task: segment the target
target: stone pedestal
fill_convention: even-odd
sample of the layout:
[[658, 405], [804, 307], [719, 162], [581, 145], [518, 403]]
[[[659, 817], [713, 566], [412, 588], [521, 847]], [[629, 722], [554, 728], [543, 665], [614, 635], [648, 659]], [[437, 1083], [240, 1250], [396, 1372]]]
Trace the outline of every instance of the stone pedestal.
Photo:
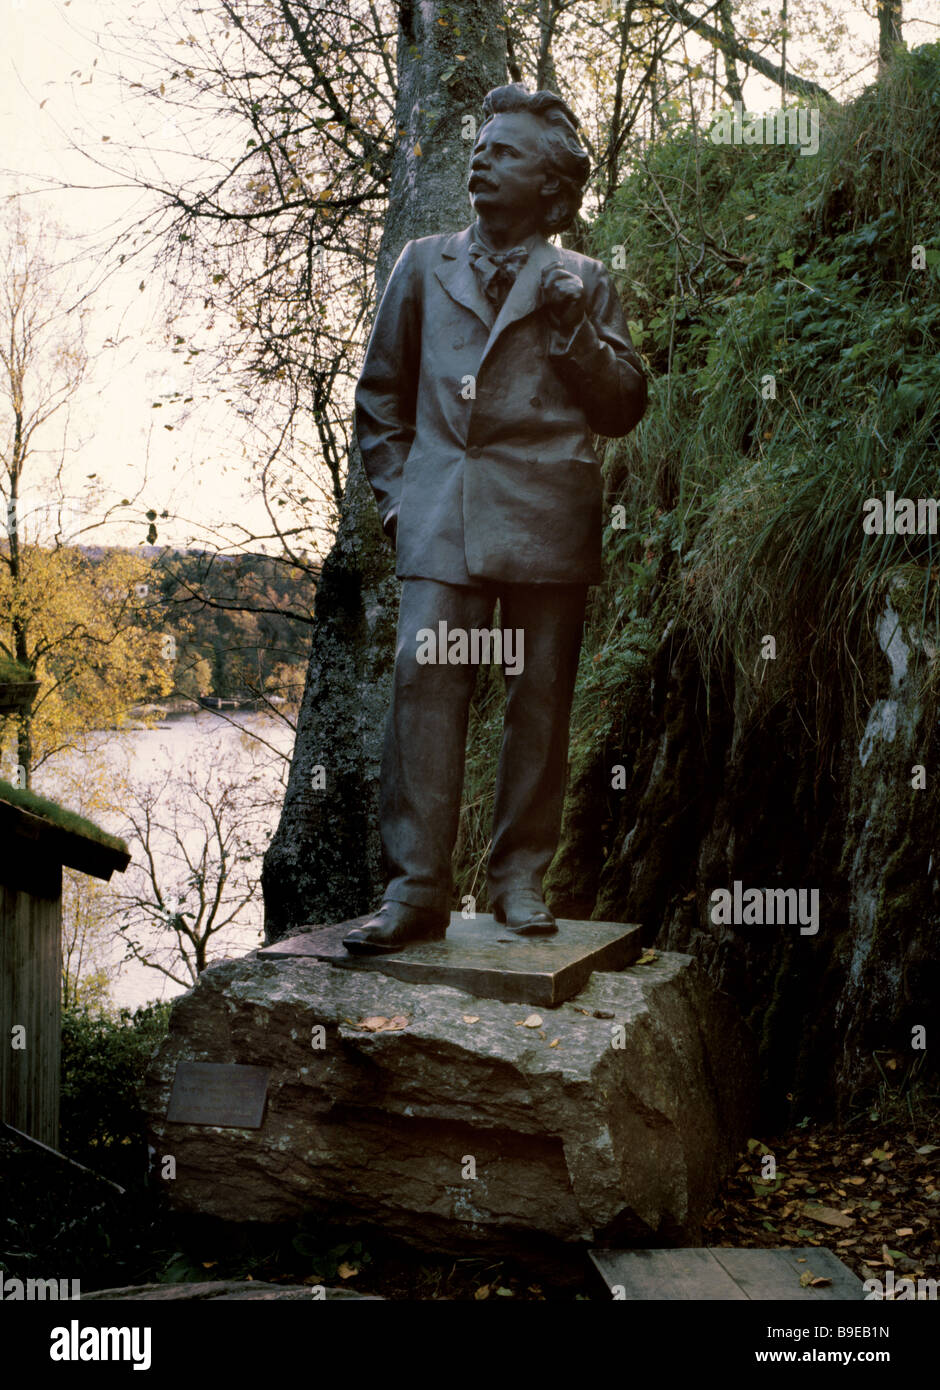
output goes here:
[[261, 958], [317, 958], [343, 969], [372, 970], [412, 983], [451, 985], [475, 996], [554, 1007], [580, 992], [595, 971], [618, 971], [636, 962], [641, 950], [639, 926], [601, 922], [557, 921], [557, 933], [550, 936], [519, 937], [497, 923], [491, 914], [479, 914], [468, 920], [453, 912], [444, 941], [413, 944], [395, 954], [367, 956], [350, 954], [341, 943], [352, 927], [367, 921], [365, 917], [305, 932], [260, 950]]
[[[310, 1212], [335, 1225], [369, 1226], [427, 1249], [451, 1252], [474, 1247], [509, 1254], [574, 1244], [695, 1243], [721, 1176], [748, 1135], [753, 1091], [753, 1042], [728, 1001], [712, 990], [689, 956], [666, 954], [615, 972], [596, 971], [575, 996], [553, 1008], [476, 996], [449, 984], [401, 980], [371, 968], [340, 968], [314, 956], [263, 952], [211, 967], [173, 1009], [169, 1035], [152, 1063], [147, 1100], [157, 1173], [166, 1155], [176, 1159], [176, 1175], [165, 1187], [176, 1209], [238, 1221], [279, 1222]], [[168, 1122], [168, 1096], [178, 1061], [233, 1063], [269, 1069], [266, 1106], [258, 1129]]]

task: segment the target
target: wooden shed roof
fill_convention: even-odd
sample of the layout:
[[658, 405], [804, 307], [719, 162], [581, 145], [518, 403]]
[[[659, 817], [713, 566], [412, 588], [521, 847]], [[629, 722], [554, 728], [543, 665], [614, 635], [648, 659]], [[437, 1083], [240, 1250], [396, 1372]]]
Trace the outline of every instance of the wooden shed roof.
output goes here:
[[[123, 842], [98, 830], [90, 823], [71, 813], [63, 812], [70, 824], [57, 824], [51, 813], [63, 810], [52, 803], [33, 797], [34, 805], [28, 808], [5, 798], [6, 788], [0, 786], [0, 844], [6, 858], [7, 852], [15, 856], [18, 848], [104, 880], [109, 880], [114, 871], [123, 872], [131, 861]], [[3, 877], [3, 863], [0, 857], [0, 881]]]

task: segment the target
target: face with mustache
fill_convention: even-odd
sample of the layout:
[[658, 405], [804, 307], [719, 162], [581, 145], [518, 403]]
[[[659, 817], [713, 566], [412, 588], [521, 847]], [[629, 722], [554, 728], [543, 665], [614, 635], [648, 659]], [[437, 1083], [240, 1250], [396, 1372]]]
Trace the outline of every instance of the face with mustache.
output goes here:
[[515, 229], [530, 224], [533, 231], [541, 225], [544, 198], [558, 190], [558, 179], [544, 170], [543, 127], [539, 119], [526, 111], [497, 113], [481, 128], [471, 156], [468, 183], [471, 205], [482, 225], [496, 227], [512, 225]]

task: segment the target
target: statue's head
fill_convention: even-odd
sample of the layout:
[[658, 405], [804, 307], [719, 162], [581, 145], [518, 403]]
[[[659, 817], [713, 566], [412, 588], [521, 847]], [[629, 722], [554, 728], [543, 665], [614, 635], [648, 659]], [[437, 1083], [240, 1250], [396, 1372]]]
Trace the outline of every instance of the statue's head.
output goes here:
[[581, 205], [591, 161], [577, 138], [578, 119], [559, 95], [546, 91], [530, 92], [520, 83], [495, 88], [487, 94], [483, 104], [483, 121], [471, 156], [468, 183], [473, 210], [484, 215], [504, 214], [519, 207], [541, 206], [540, 229], [547, 236], [571, 226]]

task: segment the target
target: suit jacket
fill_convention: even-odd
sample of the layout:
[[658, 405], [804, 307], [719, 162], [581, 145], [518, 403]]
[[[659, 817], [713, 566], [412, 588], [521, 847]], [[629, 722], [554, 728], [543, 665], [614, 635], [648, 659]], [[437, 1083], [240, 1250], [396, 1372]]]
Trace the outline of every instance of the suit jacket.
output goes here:
[[[590, 435], [624, 436], [641, 420], [646, 404], [648, 386], [604, 264], [537, 238], [498, 315], [480, 289], [467, 255], [474, 228], [455, 234], [427, 237], [407, 243], [394, 267], [377, 312], [356, 392], [356, 431], [363, 462], [388, 533], [397, 525], [397, 575], [468, 585], [477, 580], [529, 583], [597, 583], [601, 577], [602, 477]], [[557, 262], [583, 279], [589, 302], [584, 320], [569, 338], [554, 330], [539, 293], [542, 269]]]

